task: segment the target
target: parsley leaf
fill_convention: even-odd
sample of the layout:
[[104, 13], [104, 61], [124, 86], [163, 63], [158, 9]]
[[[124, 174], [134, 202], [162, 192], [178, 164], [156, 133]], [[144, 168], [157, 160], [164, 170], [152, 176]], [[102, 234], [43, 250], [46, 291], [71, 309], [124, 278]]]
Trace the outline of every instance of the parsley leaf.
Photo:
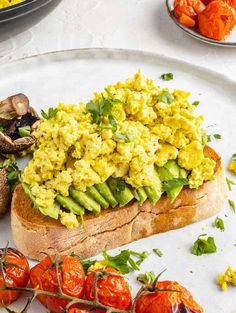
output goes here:
[[218, 217], [216, 217], [215, 222], [214, 220], [213, 226], [221, 230], [222, 231], [224, 231], [225, 230], [224, 223], [222, 219]]
[[154, 248], [153, 251], [154, 252], [160, 257], [164, 256], [163, 255], [162, 251], [158, 248]]
[[219, 134], [215, 134], [213, 135], [215, 139], [222, 139], [221, 135]]
[[200, 101], [195, 101], [191, 104], [196, 107], [200, 104]]
[[232, 155], [232, 158], [235, 162], [236, 161], [236, 153]]
[[80, 260], [81, 263], [86, 274], [88, 270], [88, 269], [97, 262], [95, 261], [97, 260], [90, 261], [92, 260]]
[[228, 187], [229, 191], [232, 191], [232, 185], [236, 185], [235, 184], [232, 180], [227, 177], [226, 176], [226, 180]]
[[217, 249], [215, 244], [214, 239], [213, 237], [203, 238], [199, 237], [195, 242], [193, 247], [192, 250], [192, 254], [199, 256], [203, 254], [214, 253], [215, 253]]
[[58, 109], [56, 108], [49, 108], [48, 112], [46, 112], [43, 110], [41, 110], [41, 114], [44, 119], [48, 120], [56, 116], [56, 115], [58, 111]]
[[101, 127], [102, 123], [102, 119], [103, 117], [107, 117], [112, 128], [112, 132], [116, 132], [117, 128], [117, 124], [111, 112], [112, 112], [113, 105], [113, 101], [109, 99], [103, 97], [100, 99], [95, 101], [91, 101], [87, 103], [86, 107], [86, 111], [87, 113], [91, 113], [93, 118], [93, 122], [100, 125]]
[[8, 184], [10, 188], [10, 189], [12, 193], [14, 189], [17, 184], [19, 184], [20, 176], [20, 171], [18, 168], [18, 166], [9, 159], [6, 159], [5, 161], [0, 164], [0, 169], [6, 168], [6, 175]]
[[233, 200], [229, 199], [228, 202], [234, 213], [236, 213], [236, 208], [235, 204]]
[[170, 104], [174, 101], [174, 97], [170, 94], [171, 93], [167, 91], [163, 91], [162, 93], [157, 96], [157, 101], [159, 102], [163, 102], [169, 104]]
[[207, 142], [211, 142], [211, 135], [207, 135]]
[[[133, 270], [139, 270], [139, 265], [147, 258], [149, 254], [146, 252], [139, 253], [134, 251], [128, 250], [122, 250], [119, 255], [113, 256], [109, 255], [108, 253], [104, 251], [103, 254], [104, 259], [108, 262], [108, 265], [116, 269], [122, 273], [122, 274], [126, 274]], [[138, 257], [138, 260], [136, 261], [131, 257], [133, 256]]]
[[128, 133], [128, 132], [126, 133], [116, 132], [116, 134], [115, 134], [117, 138], [126, 142], [130, 142], [131, 141], [133, 137], [132, 134]]
[[174, 80], [173, 79], [173, 73], [164, 73], [159, 77], [162, 79], [166, 81]]
[[4, 130], [4, 129], [1, 125], [0, 127], [0, 132], [3, 132]]

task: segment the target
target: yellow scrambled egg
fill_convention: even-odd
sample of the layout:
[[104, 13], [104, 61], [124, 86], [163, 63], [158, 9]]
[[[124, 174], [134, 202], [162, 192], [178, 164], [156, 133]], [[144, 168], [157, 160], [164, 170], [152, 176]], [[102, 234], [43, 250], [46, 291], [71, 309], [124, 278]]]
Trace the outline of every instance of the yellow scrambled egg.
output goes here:
[[25, 0], [0, 0], [0, 9], [7, 8], [5, 7], [11, 6], [22, 2]]
[[[168, 160], [177, 159], [180, 166], [190, 171], [190, 188], [196, 188], [201, 185], [203, 181], [213, 179], [215, 162], [203, 156], [203, 151], [201, 125], [204, 117], [194, 115], [195, 107], [187, 101], [190, 93], [178, 90], [171, 92], [167, 89], [162, 89], [154, 84], [153, 80], [145, 77], [139, 72], [134, 77], [107, 87], [102, 93], [95, 93], [92, 103], [100, 102], [106, 99], [112, 103], [111, 113], [102, 115], [99, 122], [95, 121], [98, 116], [86, 111], [86, 104], [74, 105], [59, 104], [57, 114], [53, 117], [42, 122], [34, 134], [36, 138], [33, 157], [25, 169], [22, 176], [24, 182], [30, 185], [37, 204], [42, 207], [52, 206], [54, 199], [58, 193], [64, 196], [69, 196], [68, 188], [73, 185], [77, 190], [85, 191], [86, 187], [106, 181], [110, 176], [121, 177], [134, 188], [151, 185], [155, 177], [154, 165], [162, 167]], [[62, 220], [67, 223], [65, 215]]]

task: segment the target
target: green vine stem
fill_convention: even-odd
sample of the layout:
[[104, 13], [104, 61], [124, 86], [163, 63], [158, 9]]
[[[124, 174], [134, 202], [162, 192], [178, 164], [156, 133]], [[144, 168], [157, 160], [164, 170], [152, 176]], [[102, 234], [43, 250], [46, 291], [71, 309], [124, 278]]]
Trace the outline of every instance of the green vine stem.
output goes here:
[[[109, 272], [104, 269], [100, 271], [91, 271], [95, 274], [94, 285], [94, 300], [90, 301], [85, 299], [76, 298], [65, 294], [62, 289], [60, 278], [60, 273], [62, 274], [62, 271], [60, 272], [62, 263], [60, 256], [58, 252], [56, 252], [55, 258], [54, 262], [51, 257], [52, 262], [52, 266], [55, 266], [57, 285], [58, 283], [58, 292], [53, 292], [27, 287], [15, 287], [7, 286], [4, 267], [5, 266], [8, 246], [7, 245], [2, 256], [0, 259], [0, 274], [2, 275], [3, 285], [0, 289], [0, 291], [17, 291], [23, 293], [28, 293], [32, 294], [31, 299], [30, 297], [25, 306], [21, 312], [17, 312], [10, 309], [6, 307], [6, 311], [9, 313], [27, 313], [30, 307], [34, 301], [39, 295], [43, 295], [62, 299], [68, 301], [66, 308], [61, 313], [67, 313], [70, 307], [75, 304], [84, 305], [93, 308], [97, 308], [102, 309], [106, 311], [106, 313], [135, 313], [135, 307], [139, 296], [144, 292], [151, 292], [155, 290], [162, 291], [168, 291], [177, 292], [176, 290], [160, 289], [154, 288], [162, 272], [156, 277], [155, 281], [152, 285], [150, 291], [150, 286], [146, 285], [143, 285], [138, 292], [133, 302], [132, 307], [130, 311], [122, 310], [110, 307], [103, 304], [99, 302], [98, 295], [98, 287], [97, 289], [98, 280], [104, 278], [108, 276], [113, 276], [124, 277], [123, 275]], [[14, 266], [14, 264], [11, 265]]]

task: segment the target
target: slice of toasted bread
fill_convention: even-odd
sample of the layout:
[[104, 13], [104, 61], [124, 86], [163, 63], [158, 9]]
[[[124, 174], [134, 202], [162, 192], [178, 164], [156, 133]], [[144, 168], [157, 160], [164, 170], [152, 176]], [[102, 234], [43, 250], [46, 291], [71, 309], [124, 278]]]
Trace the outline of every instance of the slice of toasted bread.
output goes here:
[[14, 192], [11, 210], [11, 224], [14, 241], [19, 250], [31, 259], [40, 259], [44, 256], [39, 252], [47, 252], [51, 253], [50, 246], [63, 253], [67, 253], [74, 252], [83, 259], [97, 254], [104, 250], [111, 249], [157, 233], [164, 232], [184, 226], [201, 220], [211, 216], [222, 209], [227, 195], [227, 188], [225, 176], [220, 157], [212, 148], [206, 147], [203, 154], [208, 157], [216, 161], [215, 174], [215, 179], [207, 182], [197, 189], [184, 188], [175, 201], [171, 204], [165, 195], [154, 205], [147, 200], [141, 207], [136, 200], [122, 208], [102, 210], [101, 214], [97, 216], [87, 213], [85, 217], [86, 228], [80, 227], [73, 229], [68, 229], [59, 222], [41, 214], [39, 210], [35, 209], [31, 201], [24, 191], [21, 185], [17, 186]]

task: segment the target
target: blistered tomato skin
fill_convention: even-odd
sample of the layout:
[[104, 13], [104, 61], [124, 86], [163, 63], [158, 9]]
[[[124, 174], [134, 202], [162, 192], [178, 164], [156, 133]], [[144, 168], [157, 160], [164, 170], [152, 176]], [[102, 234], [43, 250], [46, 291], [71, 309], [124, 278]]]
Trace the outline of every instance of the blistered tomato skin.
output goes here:
[[216, 40], [222, 40], [226, 39], [236, 24], [236, 13], [234, 9], [229, 6], [226, 2], [217, 0], [209, 3], [204, 11], [199, 14], [198, 18], [198, 22], [199, 32], [203, 35], [209, 38]]
[[[8, 248], [7, 251], [5, 264], [3, 264], [5, 277], [6, 285], [12, 287], [19, 287], [23, 288], [26, 287], [29, 279], [29, 264], [27, 260], [24, 255], [17, 250], [16, 249]], [[20, 293], [16, 291], [0, 291], [0, 307], [3, 307], [9, 305], [20, 297]], [[4, 286], [2, 274], [0, 272], [0, 289]], [[0, 259], [3, 255], [5, 249], [0, 249]]]
[[[169, 289], [174, 291], [163, 291], [145, 292], [141, 294], [137, 301], [135, 308], [135, 313], [172, 313], [170, 312], [179, 313], [185, 312], [192, 313], [202, 313], [203, 311], [202, 307], [197, 304], [188, 290], [183, 287], [176, 282], [172, 281], [165, 281], [157, 283], [156, 287], [160, 289]], [[180, 292], [174, 292], [178, 290]]]
[[[106, 277], [98, 279], [97, 286], [98, 298], [101, 304], [122, 310], [130, 310], [132, 305], [132, 297], [129, 289], [123, 277], [111, 275], [106, 276]], [[92, 272], [90, 272], [87, 277], [85, 285], [85, 296], [88, 300], [93, 301], [95, 297], [95, 292], [94, 286], [95, 274]], [[117, 270], [108, 267], [106, 270], [108, 272], [119, 274]], [[98, 309], [97, 308], [96, 312], [105, 312], [105, 311]], [[95, 270], [98, 272], [102, 271], [102, 269]]]
[[[71, 256], [64, 256], [60, 256], [59, 277], [61, 285], [62, 290], [64, 294], [77, 298], [82, 298], [84, 293], [84, 288], [85, 276], [83, 268], [80, 262], [77, 257]], [[34, 267], [30, 270], [30, 282], [32, 287], [35, 288], [55, 293], [58, 292], [58, 286], [57, 282], [55, 265], [51, 261], [50, 257], [47, 257], [44, 259]], [[59, 298], [43, 295], [39, 295], [38, 299], [43, 305], [54, 313], [61, 313], [68, 303], [68, 301]], [[52, 260], [55, 260], [55, 256], [52, 256]]]

